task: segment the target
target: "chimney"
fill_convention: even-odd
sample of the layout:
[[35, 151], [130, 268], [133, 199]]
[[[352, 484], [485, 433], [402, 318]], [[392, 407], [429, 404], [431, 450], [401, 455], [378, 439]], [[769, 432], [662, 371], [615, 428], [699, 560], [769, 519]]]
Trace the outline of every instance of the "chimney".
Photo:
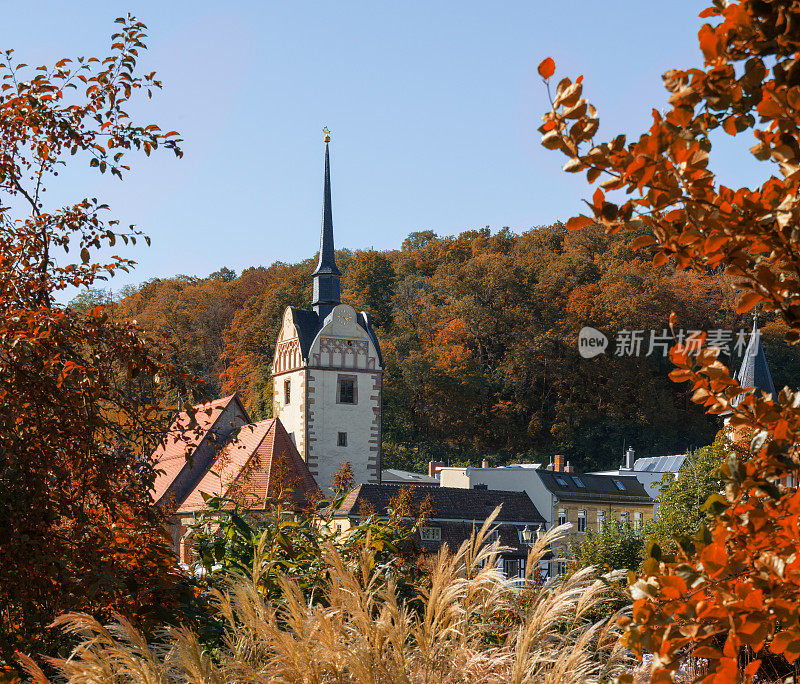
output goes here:
[[572, 473], [573, 472], [573, 468], [568, 460], [564, 468], [564, 472], [568, 473]]
[[431, 477], [438, 477], [438, 471], [445, 467], [445, 463], [442, 461], [429, 461], [428, 468], [428, 475]]
[[625, 470], [634, 470], [635, 453], [634, 449], [631, 447], [629, 447], [626, 453], [625, 458]]
[[554, 465], [553, 470], [556, 472], [563, 472], [565, 463], [563, 455], [556, 454], [554, 457]]
[[489, 463], [488, 459], [484, 458], [482, 461], [481, 466], [481, 468], [486, 469], [490, 468], [489, 467]]

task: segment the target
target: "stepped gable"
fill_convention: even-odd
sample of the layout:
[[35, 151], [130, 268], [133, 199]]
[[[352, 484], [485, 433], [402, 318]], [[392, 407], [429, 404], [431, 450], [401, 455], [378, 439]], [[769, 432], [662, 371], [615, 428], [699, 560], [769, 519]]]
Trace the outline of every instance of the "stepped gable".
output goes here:
[[203, 476], [188, 495], [178, 509], [179, 514], [207, 510], [202, 494], [223, 496], [238, 501], [246, 511], [264, 510], [267, 497], [277, 498], [281, 496], [298, 508], [306, 508], [311, 499], [320, 493], [316, 482], [279, 419], [269, 419], [241, 426], [219, 450]]
[[237, 396], [233, 394], [195, 407], [194, 411], [185, 410], [180, 412], [173, 421], [167, 433], [151, 455], [158, 472], [153, 486], [155, 502], [159, 502], [173, 485], [183, 471], [193, 470], [188, 461], [203, 443], [215, 437], [217, 432], [224, 432], [226, 426], [219, 425], [221, 418], [231, 406], [233, 401], [240, 405], [236, 407], [246, 416]]

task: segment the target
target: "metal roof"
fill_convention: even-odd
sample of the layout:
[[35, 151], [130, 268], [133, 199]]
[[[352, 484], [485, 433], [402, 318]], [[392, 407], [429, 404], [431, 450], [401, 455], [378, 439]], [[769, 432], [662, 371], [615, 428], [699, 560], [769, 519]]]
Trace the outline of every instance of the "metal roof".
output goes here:
[[[776, 396], [776, 392], [761, 341], [756, 317], [754, 315], [753, 329], [741, 366], [736, 378], [742, 388], [755, 388], [756, 395], [769, 394]], [[731, 405], [736, 406], [746, 394], [739, 394], [731, 401]]]
[[688, 457], [684, 454], [670, 455], [654, 457], [640, 458], [635, 461], [633, 471], [638, 472], [665, 473], [678, 473]]

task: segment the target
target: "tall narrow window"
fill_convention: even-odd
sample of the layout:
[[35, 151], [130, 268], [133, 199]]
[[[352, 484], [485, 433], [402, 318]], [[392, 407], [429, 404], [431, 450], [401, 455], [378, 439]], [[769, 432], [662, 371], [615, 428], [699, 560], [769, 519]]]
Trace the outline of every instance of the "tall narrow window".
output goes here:
[[345, 432], [338, 432], [337, 446], [342, 447], [346, 447], [347, 445], [347, 433]]
[[606, 523], [606, 512], [601, 510], [602, 511], [598, 511], [597, 517], [598, 527], [598, 531], [602, 532], [605, 527]]
[[622, 512], [620, 516], [621, 523], [624, 525], [629, 525], [630, 523], [630, 516], [629, 512]]
[[582, 533], [586, 532], [586, 510], [579, 510], [578, 514], [577, 525], [577, 532]]
[[562, 525], [566, 524], [567, 518], [567, 513], [565, 509], [560, 509], [558, 513], [558, 525]]
[[638, 530], [643, 527], [643, 512], [634, 512], [634, 529]]
[[504, 573], [507, 579], [517, 578], [521, 576], [521, 561], [517, 558], [513, 559], [507, 557], [504, 561]]
[[356, 378], [352, 376], [345, 376], [341, 375], [338, 377], [337, 390], [337, 403], [344, 404], [357, 404], [357, 393]]
[[289, 405], [291, 402], [291, 380], [287, 378], [284, 382], [284, 401], [285, 405]]

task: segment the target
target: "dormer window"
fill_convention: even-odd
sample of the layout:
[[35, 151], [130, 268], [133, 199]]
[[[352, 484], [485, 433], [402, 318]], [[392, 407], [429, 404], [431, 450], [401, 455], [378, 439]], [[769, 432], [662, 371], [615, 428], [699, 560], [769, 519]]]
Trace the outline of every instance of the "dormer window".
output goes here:
[[439, 527], [425, 526], [420, 528], [420, 537], [422, 541], [441, 541], [441, 528]]

